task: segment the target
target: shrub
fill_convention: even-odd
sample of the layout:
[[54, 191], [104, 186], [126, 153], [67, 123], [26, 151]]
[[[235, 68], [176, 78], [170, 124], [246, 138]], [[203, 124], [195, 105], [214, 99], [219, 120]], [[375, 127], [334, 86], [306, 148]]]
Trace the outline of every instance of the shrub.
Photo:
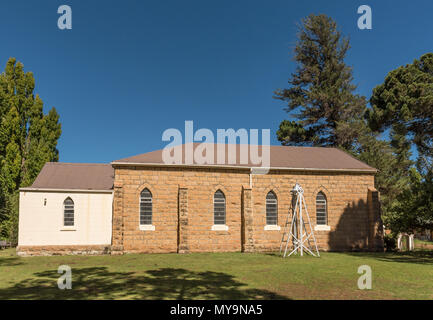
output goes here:
[[397, 239], [391, 234], [386, 234], [384, 237], [384, 242], [385, 250], [388, 251], [395, 251], [397, 246]]

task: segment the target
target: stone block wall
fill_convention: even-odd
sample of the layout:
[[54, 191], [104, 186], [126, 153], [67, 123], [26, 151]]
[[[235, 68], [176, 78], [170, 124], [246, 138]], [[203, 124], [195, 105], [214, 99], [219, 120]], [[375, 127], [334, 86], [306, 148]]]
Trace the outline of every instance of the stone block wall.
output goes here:
[[[366, 250], [368, 246], [369, 226], [367, 202], [368, 194], [368, 188], [374, 186], [374, 174], [341, 173], [298, 172], [272, 171], [266, 175], [258, 175], [253, 177], [254, 225], [255, 249], [260, 250], [275, 250], [280, 245], [281, 237], [291, 205], [291, 190], [296, 183], [300, 184], [304, 190], [304, 195], [315, 236], [318, 243], [319, 249], [335, 251], [346, 250]], [[265, 230], [266, 220], [266, 194], [271, 190], [276, 194], [278, 201], [278, 224], [281, 230]], [[327, 230], [314, 230], [316, 225], [316, 197], [319, 192], [325, 193], [327, 203]]]
[[[236, 169], [147, 166], [123, 166], [115, 166], [115, 189], [113, 207], [113, 234], [112, 253], [135, 252], [186, 252], [273, 251], [279, 248], [282, 234], [291, 203], [291, 190], [297, 181], [303, 187], [305, 198], [311, 219], [311, 226], [315, 228], [315, 197], [320, 190], [326, 195], [328, 206], [328, 217], [327, 230], [314, 230], [320, 250], [383, 250], [383, 236], [379, 233], [371, 231], [373, 227], [377, 230], [380, 219], [380, 205], [369, 198], [369, 189], [374, 188], [374, 175], [370, 173], [359, 173], [295, 171], [284, 171], [272, 170], [268, 175], [253, 175], [250, 183], [250, 169]], [[140, 192], [146, 187], [152, 192], [153, 204], [153, 230], [141, 230], [139, 224], [139, 200]], [[226, 220], [227, 230], [212, 230], [213, 222], [213, 194], [220, 189], [226, 197]], [[265, 195], [272, 190], [278, 197], [278, 228], [265, 229], [266, 223]]]

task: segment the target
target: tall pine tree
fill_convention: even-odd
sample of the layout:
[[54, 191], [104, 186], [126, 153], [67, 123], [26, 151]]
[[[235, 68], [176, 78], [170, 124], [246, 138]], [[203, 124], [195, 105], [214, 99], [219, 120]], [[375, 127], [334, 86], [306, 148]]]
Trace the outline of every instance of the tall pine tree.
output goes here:
[[399, 140], [397, 136], [393, 138], [394, 145], [387, 141], [379, 139], [378, 133], [372, 131], [365, 120], [367, 109], [367, 103], [365, 98], [355, 93], [356, 87], [353, 83], [352, 68], [343, 62], [350, 47], [348, 39], [341, 34], [333, 20], [325, 15], [311, 15], [302, 20], [298, 33], [298, 40], [294, 50], [294, 59], [297, 64], [296, 72], [291, 75], [288, 88], [275, 91], [275, 97], [287, 103], [286, 111], [291, 119], [282, 121], [277, 134], [279, 141], [284, 145], [304, 145], [337, 147], [345, 150], [354, 156], [379, 170], [376, 176], [376, 186], [381, 193], [382, 207], [385, 214], [389, 211], [401, 187], [405, 185], [408, 178], [407, 169], [410, 163], [401, 164], [401, 160], [406, 156], [407, 149], [395, 148], [398, 142], [405, 147], [404, 141]]
[[381, 132], [390, 128], [394, 146], [398, 149], [403, 160], [409, 156], [411, 144], [414, 144], [417, 148], [419, 156], [417, 162], [419, 170], [424, 173], [433, 170], [433, 53], [427, 53], [418, 60], [414, 60], [412, 64], [400, 67], [388, 73], [383, 84], [378, 85], [373, 91], [371, 99], [372, 109], [368, 111], [367, 116], [370, 125], [373, 130]]
[[[401, 176], [405, 177], [404, 184], [400, 184], [399, 192], [394, 193], [397, 197], [389, 211], [389, 215], [385, 217], [394, 232], [412, 232], [417, 228], [431, 228], [433, 224], [432, 198], [431, 193], [433, 181], [433, 53], [427, 53], [412, 63], [398, 68], [389, 72], [383, 83], [374, 88], [370, 102], [372, 107], [366, 114], [370, 127], [377, 132], [382, 132], [388, 130], [397, 159], [395, 170], [401, 172]], [[413, 146], [417, 148], [416, 168], [411, 168], [413, 164], [411, 150]]]
[[356, 87], [353, 83], [352, 69], [344, 63], [344, 59], [349, 48], [349, 42], [337, 29], [337, 25], [331, 18], [324, 15], [311, 15], [304, 19], [298, 33], [298, 41], [295, 48], [295, 55], [294, 59], [298, 65], [296, 71], [289, 81], [289, 88], [275, 91], [275, 97], [288, 103], [286, 110], [294, 120], [286, 120], [281, 123], [277, 134], [280, 141], [285, 145], [300, 145], [337, 146], [351, 151], [358, 134], [360, 123], [366, 109], [366, 98], [353, 93]]

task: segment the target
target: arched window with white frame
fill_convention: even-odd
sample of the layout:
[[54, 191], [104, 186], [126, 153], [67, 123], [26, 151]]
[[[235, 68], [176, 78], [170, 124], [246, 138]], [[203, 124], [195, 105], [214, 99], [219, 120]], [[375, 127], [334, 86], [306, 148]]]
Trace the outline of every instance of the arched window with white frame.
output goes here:
[[152, 225], [152, 194], [149, 189], [145, 188], [140, 194], [140, 225]]
[[214, 195], [214, 225], [225, 225], [226, 223], [226, 201], [224, 193], [220, 190], [217, 190]]
[[269, 225], [277, 225], [278, 221], [278, 203], [276, 195], [273, 191], [269, 191], [266, 197], [266, 224]]
[[70, 227], [74, 226], [74, 216], [75, 212], [74, 203], [72, 199], [68, 197], [68, 198], [65, 199], [63, 205], [63, 223], [65, 227]]
[[324, 193], [320, 191], [317, 195], [316, 198], [316, 224], [319, 225], [327, 225], [327, 199]]

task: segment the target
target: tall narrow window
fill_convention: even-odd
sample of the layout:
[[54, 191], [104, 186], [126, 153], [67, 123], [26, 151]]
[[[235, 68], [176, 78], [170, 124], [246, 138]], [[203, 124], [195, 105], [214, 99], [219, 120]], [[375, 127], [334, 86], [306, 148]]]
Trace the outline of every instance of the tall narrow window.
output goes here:
[[327, 223], [327, 200], [325, 195], [323, 192], [319, 192], [316, 197], [316, 224], [319, 225], [326, 225]]
[[140, 197], [140, 225], [151, 225], [152, 223], [152, 195], [150, 191], [146, 188], [141, 192]]
[[68, 197], [64, 202], [63, 204], [64, 210], [64, 226], [74, 226], [74, 203], [72, 199]]
[[217, 190], [214, 195], [214, 224], [217, 225], [225, 225], [226, 221], [226, 205], [224, 193], [220, 190]]
[[266, 224], [269, 225], [277, 225], [278, 215], [278, 205], [277, 198], [274, 192], [272, 191], [271, 191], [267, 194], [266, 199]]

